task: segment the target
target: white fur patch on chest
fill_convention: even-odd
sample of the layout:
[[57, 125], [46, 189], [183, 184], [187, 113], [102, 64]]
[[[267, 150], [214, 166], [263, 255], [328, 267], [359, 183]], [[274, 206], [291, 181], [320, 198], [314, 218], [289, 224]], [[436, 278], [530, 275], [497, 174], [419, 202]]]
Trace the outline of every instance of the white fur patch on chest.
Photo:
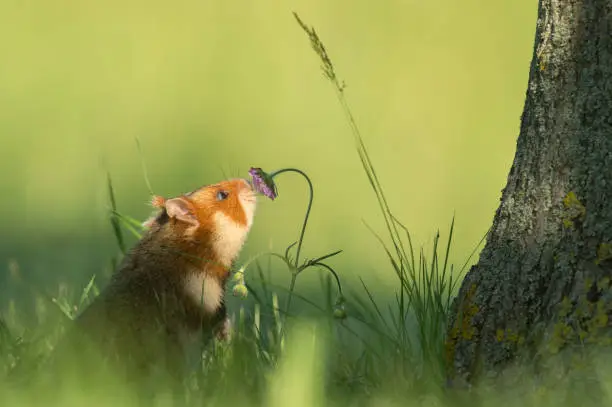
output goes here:
[[248, 226], [238, 224], [230, 218], [221, 212], [217, 212], [214, 216], [214, 221], [217, 228], [217, 233], [213, 242], [214, 250], [222, 264], [229, 267], [240, 251], [245, 241], [249, 228]]
[[185, 284], [185, 288], [187, 295], [207, 313], [210, 314], [214, 314], [220, 306], [222, 302], [224, 292], [223, 288], [218, 280], [202, 272], [193, 272], [186, 277]]

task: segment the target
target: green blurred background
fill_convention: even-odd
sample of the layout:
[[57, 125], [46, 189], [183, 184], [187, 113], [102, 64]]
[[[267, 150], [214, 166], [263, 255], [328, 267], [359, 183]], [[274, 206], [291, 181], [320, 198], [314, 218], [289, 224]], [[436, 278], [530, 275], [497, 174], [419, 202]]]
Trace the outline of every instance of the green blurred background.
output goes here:
[[[8, 287], [9, 263], [18, 264], [26, 286], [55, 293], [58, 281], [70, 280], [82, 285], [92, 274], [102, 271], [118, 251], [108, 222], [106, 172], [113, 177], [120, 211], [142, 220], [149, 214], [148, 195], [134, 138], [140, 139], [154, 192], [168, 197], [229, 176], [246, 175], [250, 165], [270, 170], [292, 165], [309, 173], [315, 185], [315, 202], [303, 252], [306, 258], [343, 248], [345, 252], [332, 262], [344, 278], [359, 275], [385, 289], [394, 284], [394, 276], [378, 244], [361, 219], [385, 234], [384, 224], [354, 148], [352, 136], [330, 84], [322, 77], [317, 56], [290, 12], [295, 11], [319, 33], [346, 88], [346, 93], [392, 208], [421, 244], [429, 244], [438, 226], [445, 236], [454, 211], [457, 219], [453, 260], [461, 264], [489, 227], [513, 158], [528, 77], [537, 11], [537, 0], [503, 1], [335, 0], [231, 2], [182, 0], [30, 1], [0, 0], [0, 167], [2, 240], [0, 244], [0, 299], [16, 293]], [[243, 258], [270, 247], [280, 250], [296, 239], [307, 198], [306, 184], [298, 176], [284, 175], [278, 180], [280, 196], [276, 202], [262, 201]], [[281, 282], [287, 282], [287, 273], [279, 271]]]

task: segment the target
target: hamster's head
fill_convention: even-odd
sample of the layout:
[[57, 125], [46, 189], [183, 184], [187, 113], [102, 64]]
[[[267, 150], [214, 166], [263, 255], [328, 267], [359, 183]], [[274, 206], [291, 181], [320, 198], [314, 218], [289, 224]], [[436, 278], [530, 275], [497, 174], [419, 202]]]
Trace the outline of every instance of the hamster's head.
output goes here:
[[163, 206], [170, 222], [183, 226], [185, 237], [192, 237], [214, 255], [215, 259], [228, 267], [237, 256], [245, 241], [253, 222], [256, 206], [256, 193], [249, 182], [244, 179], [233, 179], [202, 187], [190, 193], [163, 201]]

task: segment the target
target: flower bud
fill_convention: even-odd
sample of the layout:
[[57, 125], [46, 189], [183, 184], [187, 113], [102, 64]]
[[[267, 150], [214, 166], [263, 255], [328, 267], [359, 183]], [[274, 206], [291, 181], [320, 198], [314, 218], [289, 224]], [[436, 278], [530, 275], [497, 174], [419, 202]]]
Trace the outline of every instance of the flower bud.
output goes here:
[[238, 284], [234, 286], [232, 291], [234, 296], [240, 297], [242, 298], [246, 298], [248, 294], [248, 290], [245, 284]]
[[238, 283], [244, 283], [244, 273], [242, 267], [241, 269], [235, 272], [232, 277], [232, 281]]
[[347, 318], [347, 314], [344, 308], [345, 307], [336, 307], [333, 312], [333, 314], [334, 318], [342, 320]]

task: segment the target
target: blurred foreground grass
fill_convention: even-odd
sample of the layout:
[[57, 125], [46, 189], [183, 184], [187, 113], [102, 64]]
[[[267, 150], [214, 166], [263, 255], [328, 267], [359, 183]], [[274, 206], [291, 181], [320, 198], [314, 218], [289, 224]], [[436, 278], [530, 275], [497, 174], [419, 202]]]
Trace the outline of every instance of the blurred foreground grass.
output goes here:
[[[307, 305], [309, 313], [295, 306], [289, 313], [283, 306], [287, 288], [273, 285], [265, 277], [267, 273], [265, 261], [246, 271], [251, 293], [246, 300], [233, 300], [230, 306], [235, 329], [230, 345], [215, 343], [204, 351], [200, 360], [195, 360], [192, 372], [180, 391], [170, 388], [167, 382], [156, 376], [143, 378], [138, 387], [120, 381], [97, 361], [80, 354], [71, 355], [80, 363], [88, 362], [91, 370], [86, 376], [74, 376], [67, 372], [60, 372], [60, 384], [50, 388], [41, 381], [46, 371], [40, 369], [73, 317], [97, 295], [99, 284], [92, 279], [85, 287], [73, 287], [72, 291], [61, 291], [52, 298], [36, 298], [37, 310], [33, 328], [24, 327], [24, 321], [14, 307], [3, 311], [0, 320], [0, 405], [43, 406], [217, 406], [238, 405], [249, 407], [371, 406], [376, 407], [407, 406], [547, 406], [608, 405], [611, 379], [610, 355], [598, 355], [586, 364], [575, 363], [576, 369], [588, 372], [586, 382], [582, 376], [566, 378], [567, 372], [553, 371], [552, 377], [537, 375], [527, 368], [510, 370], [511, 386], [504, 391], [484, 386], [477, 387], [470, 393], [458, 393], [445, 387], [443, 341], [449, 302], [456, 289], [451, 282], [461, 276], [445, 260], [451, 245], [451, 235], [447, 241], [417, 255], [410, 249], [403, 251], [397, 259], [395, 302], [386, 306], [364, 286], [346, 296], [347, 318], [335, 318], [333, 313], [337, 290], [329, 274], [322, 274], [318, 299], [299, 290], [293, 295]], [[603, 397], [603, 404], [591, 404], [594, 396]], [[593, 391], [593, 380], [599, 380], [602, 386]], [[285, 272], [275, 267], [273, 272]]]

